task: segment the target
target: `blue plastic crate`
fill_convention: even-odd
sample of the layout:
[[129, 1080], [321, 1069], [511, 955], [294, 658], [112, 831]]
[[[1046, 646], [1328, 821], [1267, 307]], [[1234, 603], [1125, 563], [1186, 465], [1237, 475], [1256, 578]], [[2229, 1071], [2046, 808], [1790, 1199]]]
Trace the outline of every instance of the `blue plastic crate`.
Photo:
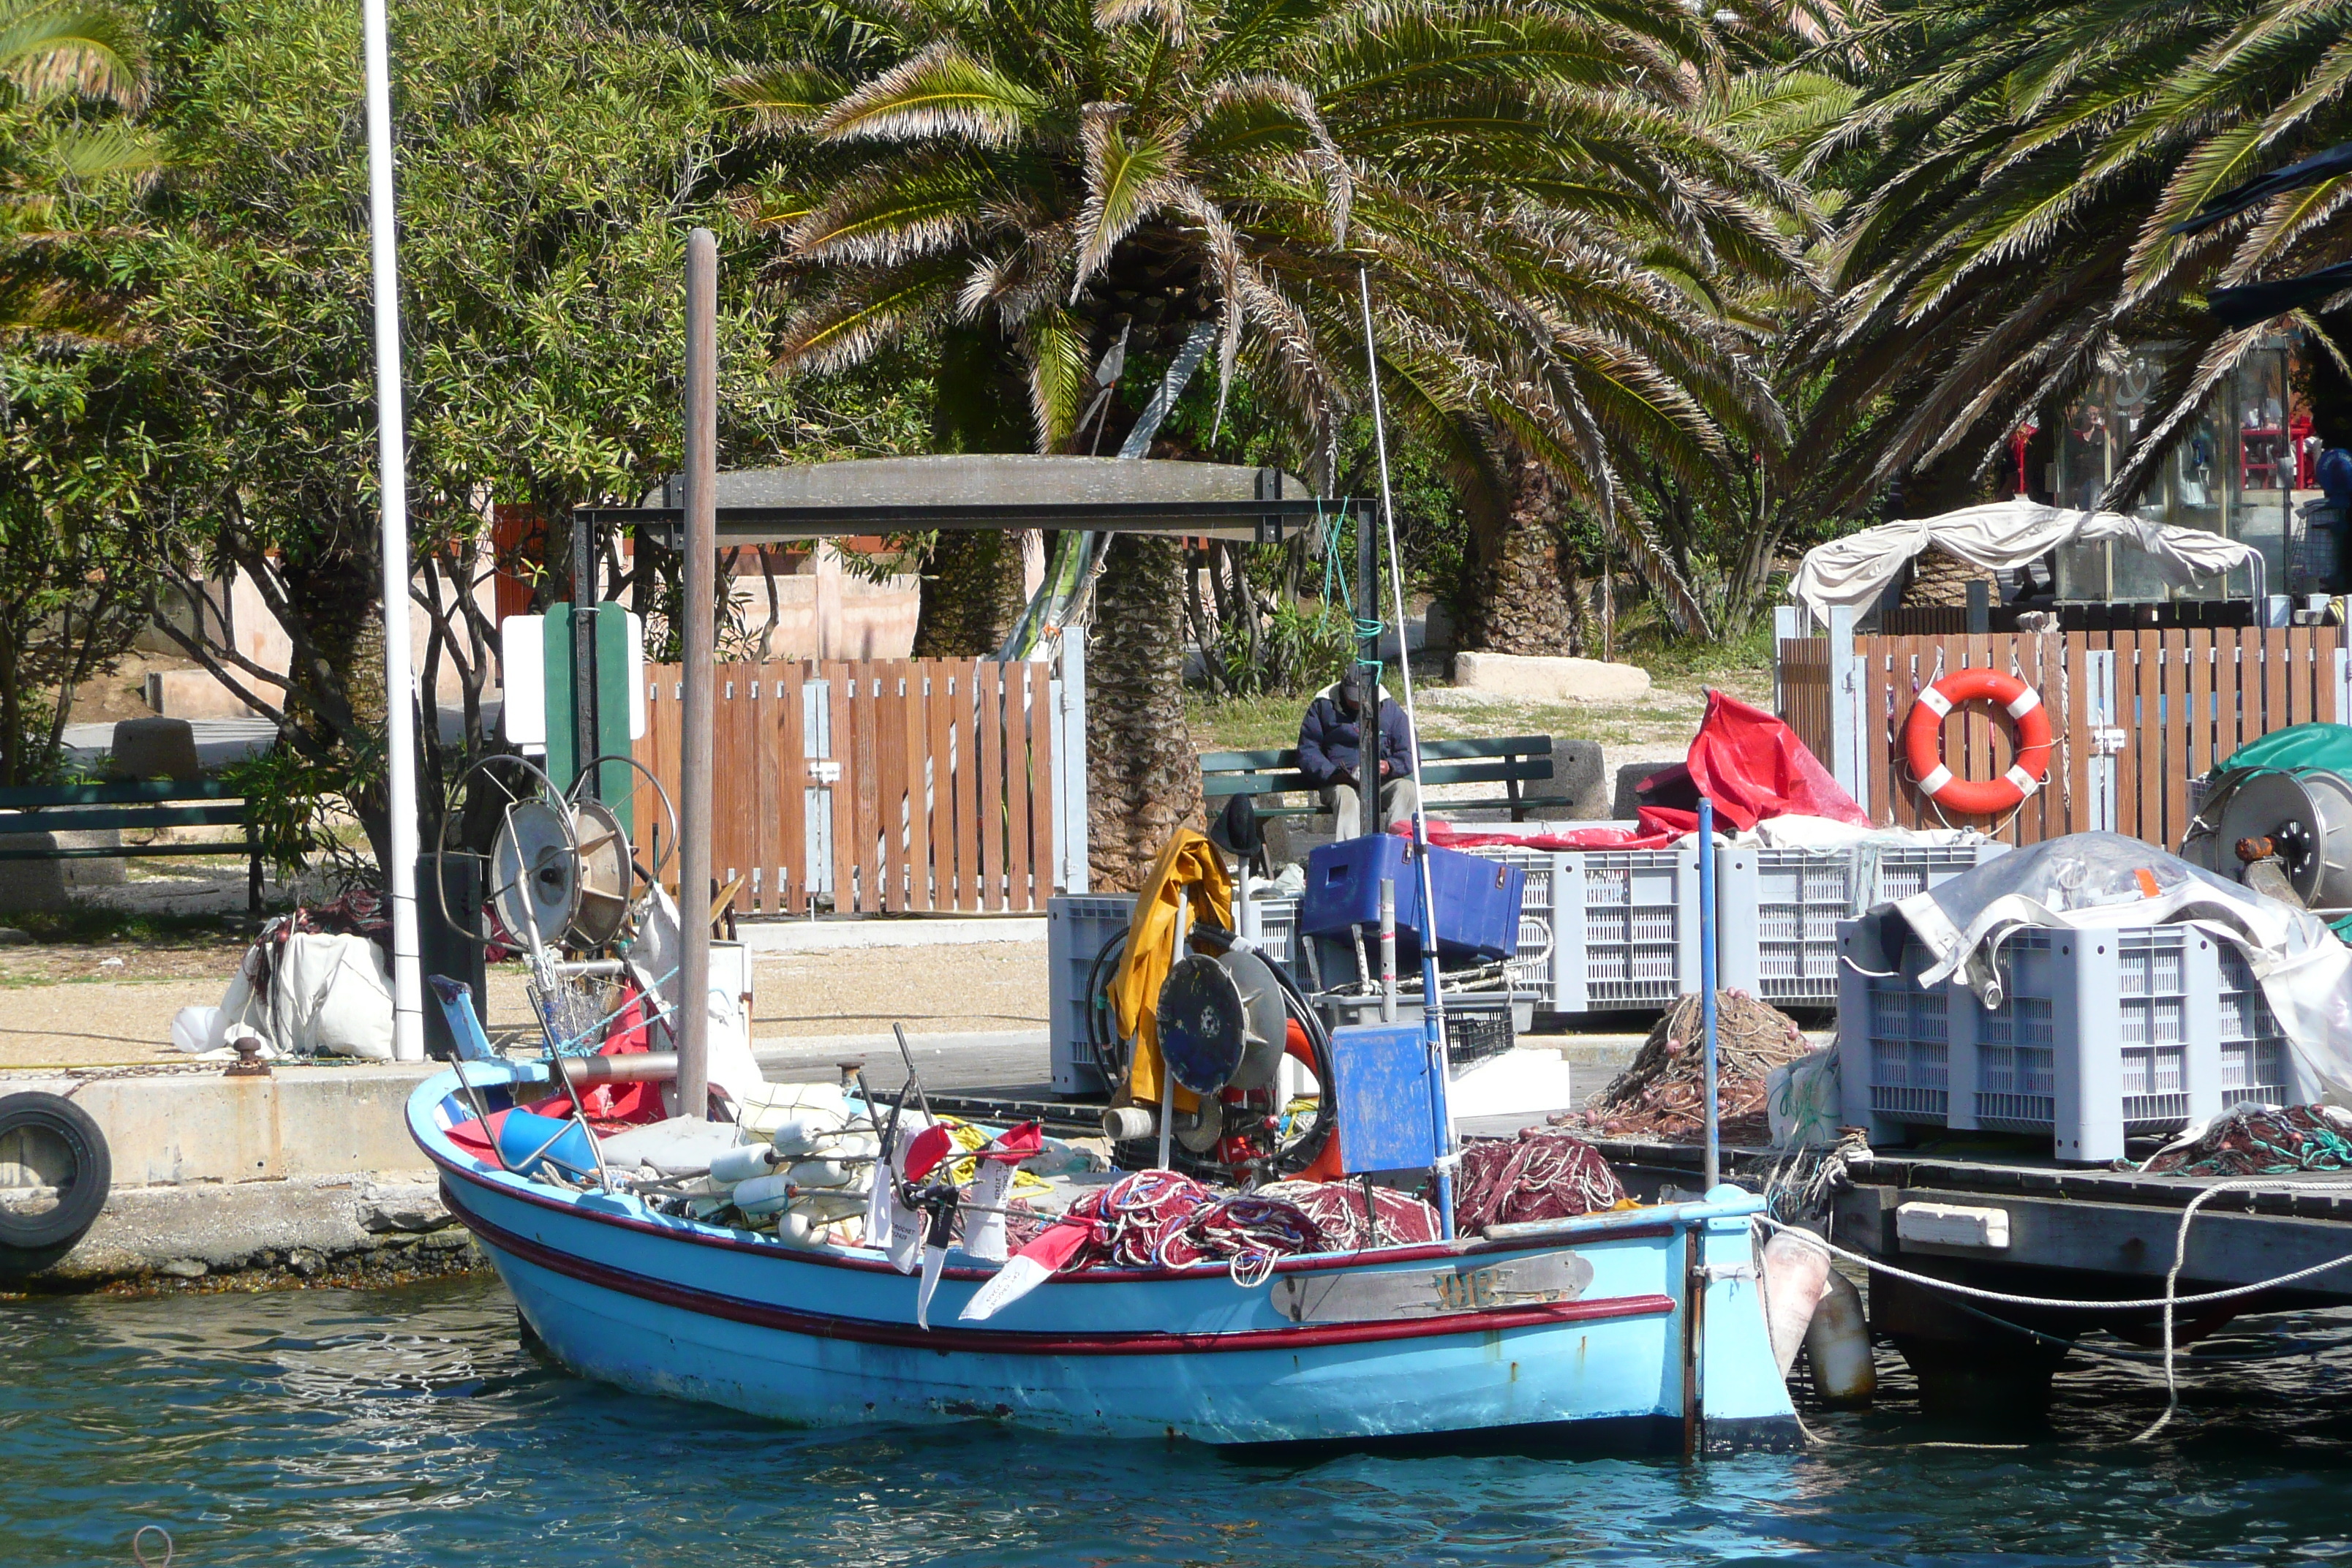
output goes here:
[[[1419, 963], [1422, 877], [1411, 842], [1394, 835], [1377, 835], [1335, 843], [1311, 851], [1298, 915], [1298, 930], [1310, 936], [1345, 936], [1354, 925], [1378, 926], [1381, 881], [1394, 881], [1400, 963]], [[1494, 961], [1509, 959], [1517, 953], [1525, 872], [1521, 867], [1433, 847], [1428, 852], [1439, 955]]]

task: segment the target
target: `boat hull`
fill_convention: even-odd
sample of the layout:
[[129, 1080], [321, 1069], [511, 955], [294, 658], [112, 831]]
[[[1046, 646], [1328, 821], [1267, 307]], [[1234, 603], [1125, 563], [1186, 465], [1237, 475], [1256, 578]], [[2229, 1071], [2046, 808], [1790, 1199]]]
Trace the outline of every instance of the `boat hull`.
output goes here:
[[[1295, 1321], [1276, 1306], [1276, 1281], [1239, 1282], [1224, 1268], [1087, 1272], [1047, 1282], [982, 1325], [956, 1320], [991, 1269], [953, 1254], [924, 1328], [915, 1321], [918, 1284], [876, 1255], [814, 1252], [650, 1213], [631, 1198], [563, 1193], [477, 1166], [411, 1116], [420, 1142], [441, 1167], [450, 1209], [471, 1229], [550, 1354], [572, 1372], [638, 1392], [689, 1399], [813, 1426], [992, 1419], [1062, 1433], [1250, 1446], [1474, 1440], [1517, 1444], [1588, 1438], [1612, 1448], [1788, 1447], [1798, 1434], [1763, 1331], [1744, 1208], [1727, 1202], [1593, 1217], [1515, 1245], [1430, 1246], [1353, 1258], [1285, 1260], [1282, 1272], [1354, 1282], [1377, 1274], [1463, 1277], [1571, 1251], [1591, 1273], [1573, 1300], [1355, 1321]], [[1706, 1299], [1695, 1324], [1684, 1310], [1694, 1284]], [[1685, 1404], [1685, 1363], [1696, 1363], [1696, 1410]]]

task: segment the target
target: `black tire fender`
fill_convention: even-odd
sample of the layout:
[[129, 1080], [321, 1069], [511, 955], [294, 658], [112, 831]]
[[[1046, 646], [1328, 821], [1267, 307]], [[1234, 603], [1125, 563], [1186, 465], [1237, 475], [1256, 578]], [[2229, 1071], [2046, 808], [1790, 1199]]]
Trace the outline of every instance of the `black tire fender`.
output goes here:
[[0, 1142], [24, 1131], [44, 1135], [63, 1147], [72, 1161], [72, 1176], [61, 1186], [56, 1205], [45, 1213], [26, 1216], [0, 1205], [0, 1248], [30, 1251], [58, 1250], [78, 1240], [98, 1218], [110, 1192], [110, 1154], [100, 1127], [86, 1111], [68, 1099], [46, 1092], [29, 1091], [0, 1097]]

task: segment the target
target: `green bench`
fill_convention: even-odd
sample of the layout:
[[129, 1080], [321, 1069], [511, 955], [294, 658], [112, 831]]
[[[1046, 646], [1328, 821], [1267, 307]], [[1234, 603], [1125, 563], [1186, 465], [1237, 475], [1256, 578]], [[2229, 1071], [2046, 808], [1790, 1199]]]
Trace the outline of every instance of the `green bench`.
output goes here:
[[[1507, 789], [1503, 801], [1447, 803], [1458, 805], [1508, 805], [1512, 821], [1523, 821], [1531, 806], [1520, 786], [1554, 777], [1553, 742], [1548, 735], [1491, 739], [1423, 741], [1420, 746], [1423, 786], [1501, 783]], [[1264, 796], [1306, 793], [1311, 797], [1307, 805], [1257, 804], [1259, 816], [1313, 815], [1323, 810], [1315, 787], [1299, 770], [1296, 749], [1203, 753], [1200, 758], [1203, 796], [1213, 803], [1235, 795]]]
[[[156, 780], [72, 785], [0, 787], [0, 835], [152, 829], [169, 826], [237, 826], [243, 829], [242, 847], [248, 859], [248, 904], [254, 913], [262, 910], [263, 863], [258, 838], [242, 794], [215, 778], [184, 781]], [[81, 847], [0, 847], [0, 862], [205, 855], [220, 855], [235, 847], [219, 842]]]

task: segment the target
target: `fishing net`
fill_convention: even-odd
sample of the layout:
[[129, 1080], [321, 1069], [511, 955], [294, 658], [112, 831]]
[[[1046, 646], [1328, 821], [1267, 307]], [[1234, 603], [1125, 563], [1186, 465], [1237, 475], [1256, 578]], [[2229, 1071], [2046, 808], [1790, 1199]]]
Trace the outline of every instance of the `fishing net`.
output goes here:
[[[1331, 1251], [1351, 1251], [1373, 1245], [1373, 1232], [1367, 1223], [1365, 1187], [1357, 1184], [1294, 1182], [1274, 1184], [1259, 1190], [1262, 1196], [1277, 1198], [1294, 1206], [1317, 1226]], [[1383, 1186], [1370, 1188], [1379, 1246], [1393, 1246], [1441, 1240], [1441, 1220], [1434, 1207], [1418, 1198]]]
[[[1701, 1137], [1705, 1126], [1702, 998], [1694, 993], [1679, 998], [1655, 1026], [1631, 1064], [1598, 1097], [1591, 1109], [1558, 1120], [1563, 1124], [1612, 1136], [1648, 1136], [1673, 1142]], [[1769, 1143], [1767, 1079], [1772, 1069], [1807, 1054], [1812, 1047], [1794, 1021], [1780, 1010], [1741, 990], [1717, 992], [1717, 1111], [1722, 1140], [1727, 1143]]]
[[[1067, 1218], [1089, 1225], [1089, 1237], [1066, 1268], [1175, 1268], [1204, 1262], [1265, 1263], [1278, 1258], [1349, 1250], [1370, 1245], [1364, 1220], [1363, 1189], [1349, 1184], [1286, 1182], [1254, 1193], [1220, 1195], [1179, 1173], [1146, 1170], [1089, 1194], [1070, 1208]], [[1373, 1201], [1383, 1247], [1439, 1239], [1439, 1216], [1427, 1204], [1403, 1194], [1375, 1187]]]
[[2190, 1135], [2159, 1151], [2140, 1168], [2147, 1173], [2231, 1176], [2266, 1175], [2308, 1171], [2352, 1171], [2352, 1112], [2317, 1104], [2278, 1109], [2246, 1101], [2221, 1114]]
[[1456, 1226], [1459, 1233], [1483, 1232], [1491, 1225], [1569, 1217], [1616, 1207], [1630, 1201], [1614, 1173], [1592, 1146], [1564, 1131], [1529, 1127], [1514, 1141], [1474, 1142], [1463, 1153], [1456, 1181]]

